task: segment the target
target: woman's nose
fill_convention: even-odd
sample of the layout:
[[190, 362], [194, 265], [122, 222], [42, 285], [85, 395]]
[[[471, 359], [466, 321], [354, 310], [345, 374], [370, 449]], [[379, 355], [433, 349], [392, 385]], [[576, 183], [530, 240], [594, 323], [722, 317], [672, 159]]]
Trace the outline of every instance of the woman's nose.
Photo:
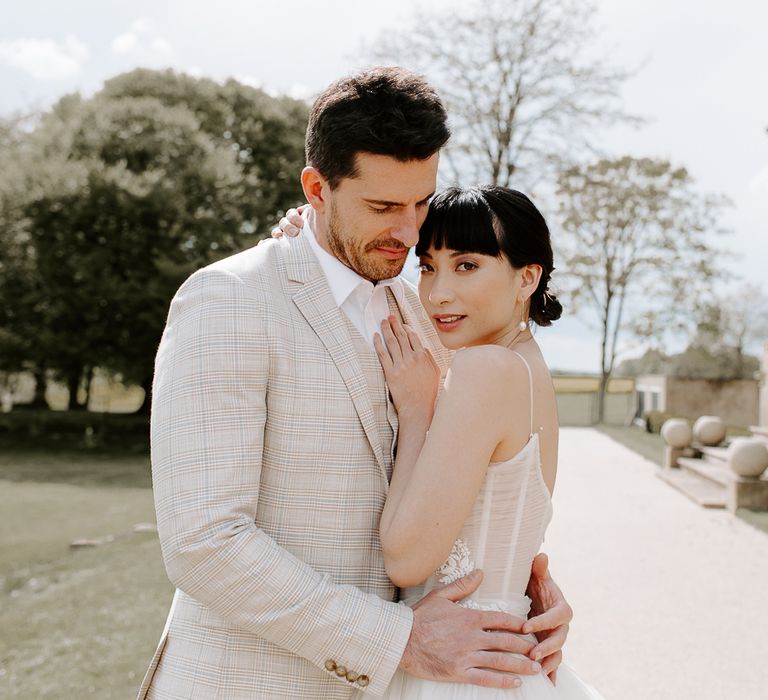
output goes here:
[[454, 295], [450, 288], [446, 285], [437, 283], [432, 286], [429, 295], [429, 301], [435, 305], [440, 305], [449, 303], [454, 300]]

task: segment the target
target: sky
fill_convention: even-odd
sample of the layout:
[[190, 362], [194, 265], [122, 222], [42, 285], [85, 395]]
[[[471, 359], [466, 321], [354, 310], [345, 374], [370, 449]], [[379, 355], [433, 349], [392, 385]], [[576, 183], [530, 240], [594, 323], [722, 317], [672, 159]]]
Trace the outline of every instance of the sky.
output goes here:
[[[49, 107], [60, 95], [77, 90], [87, 95], [97, 91], [105, 79], [138, 66], [169, 67], [218, 79], [230, 77], [273, 91], [308, 99], [334, 79], [359, 67], [361, 52], [385, 29], [406, 28], [413, 23], [412, 0], [388, 0], [387, 4], [346, 0], [267, 2], [256, 0], [219, 0], [214, 3], [197, 0], [135, 0], [129, 3], [88, 0], [29, 0], [23, 4], [3, 0], [0, 33], [0, 114], [25, 113]], [[751, 0], [732, 0], [728, 3], [701, 0], [597, 0], [600, 50], [619, 66], [637, 69], [621, 90], [625, 109], [648, 120], [642, 128], [611, 127], [596, 134], [596, 141], [609, 153], [666, 158], [688, 169], [701, 192], [726, 194], [732, 202], [721, 222], [733, 232], [717, 242], [734, 253], [723, 290], [735, 290], [740, 279], [757, 284], [768, 294], [768, 78], [768, 3]], [[595, 372], [599, 367], [598, 338], [578, 318], [567, 318], [537, 335], [551, 367], [563, 370]], [[423, 0], [419, 5], [426, 10], [445, 7], [445, 0]], [[643, 348], [631, 342], [623, 347], [626, 356], [639, 354]]]

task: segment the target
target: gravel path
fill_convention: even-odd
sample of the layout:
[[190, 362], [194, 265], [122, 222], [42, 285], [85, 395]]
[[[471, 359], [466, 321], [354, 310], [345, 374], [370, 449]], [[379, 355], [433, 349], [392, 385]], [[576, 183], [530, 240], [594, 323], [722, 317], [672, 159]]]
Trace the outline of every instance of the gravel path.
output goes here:
[[550, 555], [551, 570], [576, 612], [565, 653], [567, 661], [610, 700], [766, 700], [768, 696], [768, 536], [728, 513], [701, 508], [654, 476], [658, 467], [600, 433], [590, 429], [569, 428], [561, 430], [560, 466], [554, 500], [555, 514], [542, 549]]

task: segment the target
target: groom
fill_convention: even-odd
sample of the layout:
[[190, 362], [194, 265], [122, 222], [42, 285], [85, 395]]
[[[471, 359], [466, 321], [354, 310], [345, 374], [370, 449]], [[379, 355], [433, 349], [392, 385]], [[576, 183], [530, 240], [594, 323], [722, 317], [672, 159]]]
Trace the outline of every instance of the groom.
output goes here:
[[[480, 585], [478, 572], [424, 598], [412, 609], [396, 603], [397, 591], [386, 575], [377, 532], [393, 463], [398, 422], [370, 338], [389, 311], [401, 314], [427, 341], [444, 369], [448, 359], [412, 288], [398, 277], [434, 192], [439, 151], [449, 137], [445, 112], [435, 92], [422, 78], [402, 69], [374, 69], [334, 83], [315, 101], [308, 125], [302, 186], [313, 211], [302, 238], [268, 241], [196, 272], [181, 287], [173, 300], [157, 357], [152, 412], [153, 487], [164, 563], [177, 590], [162, 638], [140, 690], [139, 699], [349, 698], [359, 691], [380, 697], [398, 667], [420, 677], [508, 688], [518, 683], [517, 675], [539, 672], [539, 664], [526, 657], [534, 646], [517, 636], [524, 622], [503, 613], [469, 610], [453, 604]], [[528, 587], [537, 611], [544, 671], [557, 667], [571, 612], [543, 566]]]

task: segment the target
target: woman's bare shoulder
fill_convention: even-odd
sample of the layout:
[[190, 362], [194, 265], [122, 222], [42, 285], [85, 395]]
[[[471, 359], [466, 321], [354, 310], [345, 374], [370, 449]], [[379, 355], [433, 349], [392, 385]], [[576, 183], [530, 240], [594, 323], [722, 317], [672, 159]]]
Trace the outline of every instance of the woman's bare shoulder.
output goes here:
[[465, 348], [457, 351], [453, 358], [446, 381], [450, 383], [451, 381], [472, 387], [479, 391], [506, 393], [510, 384], [514, 384], [523, 379], [527, 380], [527, 370], [519, 355], [507, 348], [496, 345], [481, 345]]

